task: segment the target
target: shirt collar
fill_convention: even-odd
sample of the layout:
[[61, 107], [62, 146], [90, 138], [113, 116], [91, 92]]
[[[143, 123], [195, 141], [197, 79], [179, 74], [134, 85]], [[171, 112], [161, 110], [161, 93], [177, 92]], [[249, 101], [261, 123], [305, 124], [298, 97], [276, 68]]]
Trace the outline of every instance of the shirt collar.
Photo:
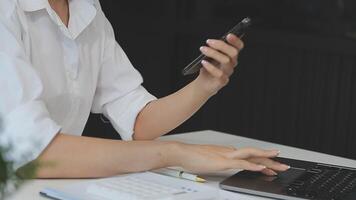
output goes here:
[[[19, 4], [23, 10], [28, 12], [32, 12], [40, 10], [47, 8], [47, 6], [49, 6], [48, 0], [18, 0]], [[83, 0], [86, 1], [93, 5], [95, 4], [94, 1], [95, 0]]]
[[96, 16], [97, 12], [97, 8], [95, 5], [94, 0], [70, 0], [70, 11], [71, 13], [69, 27], [68, 27], [71, 33], [73, 39], [74, 39], [79, 36], [80, 33], [89, 26]]
[[[67, 30], [63, 30], [68, 37], [74, 39], [92, 22], [95, 17], [97, 13], [97, 8], [95, 4], [94, 0], [69, 0], [70, 6], [69, 4], [70, 10], [70, 21], [69, 26]], [[18, 0], [21, 7], [24, 11], [29, 12], [40, 11], [38, 10], [46, 9], [52, 19], [58, 26], [62, 26], [62, 22], [60, 20], [53, 12], [47, 0]]]
[[48, 4], [48, 0], [18, 0], [20, 6], [24, 11], [31, 12], [41, 10], [46, 8]]

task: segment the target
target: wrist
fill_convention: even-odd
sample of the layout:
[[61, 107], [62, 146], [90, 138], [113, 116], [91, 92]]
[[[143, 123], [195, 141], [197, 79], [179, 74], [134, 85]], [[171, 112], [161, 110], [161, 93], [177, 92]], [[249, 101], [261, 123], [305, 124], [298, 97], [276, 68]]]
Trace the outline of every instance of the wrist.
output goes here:
[[203, 96], [208, 99], [213, 96], [217, 93], [218, 89], [212, 85], [206, 80], [205, 79], [198, 76], [192, 83], [195, 93], [201, 96]]
[[184, 156], [184, 144], [180, 142], [168, 142], [166, 146], [166, 148], [164, 148], [165, 165], [168, 167], [181, 166], [182, 156], [183, 154]]

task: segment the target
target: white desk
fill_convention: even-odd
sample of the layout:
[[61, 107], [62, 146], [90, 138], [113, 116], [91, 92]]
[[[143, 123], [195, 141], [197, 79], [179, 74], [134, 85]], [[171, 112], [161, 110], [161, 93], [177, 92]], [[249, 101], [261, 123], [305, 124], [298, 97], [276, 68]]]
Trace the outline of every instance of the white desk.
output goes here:
[[[356, 161], [339, 157], [324, 154], [300, 149], [261, 141], [222, 133], [213, 131], [201, 131], [197, 132], [175, 135], [162, 137], [161, 140], [172, 140], [195, 144], [208, 144], [225, 145], [239, 147], [256, 147], [268, 149], [276, 149], [281, 150], [281, 157], [285, 157], [304, 160], [320, 162], [352, 167], [356, 167]], [[45, 200], [46, 198], [39, 196], [39, 191], [45, 187], [55, 187], [62, 186], [82, 181], [88, 181], [86, 180], [34, 180], [28, 182], [12, 197], [8, 200], [41, 199]], [[208, 180], [208, 184], [214, 187], [218, 187], [218, 183], [230, 175], [234, 174], [237, 171], [233, 171], [229, 172], [205, 175], [201, 175]], [[259, 198], [246, 195], [241, 195], [239, 194], [237, 199], [243, 200], [262, 199], [266, 198]]]

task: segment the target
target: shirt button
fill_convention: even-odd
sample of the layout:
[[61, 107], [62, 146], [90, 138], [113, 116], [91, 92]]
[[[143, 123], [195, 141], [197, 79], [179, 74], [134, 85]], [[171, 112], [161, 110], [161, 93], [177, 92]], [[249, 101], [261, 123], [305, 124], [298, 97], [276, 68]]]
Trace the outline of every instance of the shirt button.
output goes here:
[[70, 71], [69, 76], [72, 80], [76, 80], [78, 77], [78, 72], [79, 70], [77, 65], [73, 65], [69, 68], [71, 68]]
[[66, 62], [67, 62], [69, 77], [70, 79], [75, 80], [78, 78], [79, 68], [79, 54], [77, 46], [74, 41], [70, 41], [68, 45], [69, 47], [66, 52], [68, 59]]

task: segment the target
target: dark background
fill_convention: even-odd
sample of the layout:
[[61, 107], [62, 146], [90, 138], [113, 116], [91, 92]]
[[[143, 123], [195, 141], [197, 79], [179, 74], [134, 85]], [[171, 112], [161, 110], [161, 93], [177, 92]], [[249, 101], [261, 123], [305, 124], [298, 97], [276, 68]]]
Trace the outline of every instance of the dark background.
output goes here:
[[[254, 26], [244, 39], [246, 47], [241, 54], [239, 68], [228, 86], [212, 99], [190, 120], [171, 133], [199, 130], [211, 129], [239, 135], [356, 159], [356, 4], [354, 0], [185, 0], [155, 0], [151, 1], [133, 0], [128, 1], [118, 0], [101, 0], [103, 9], [115, 29], [117, 39], [128, 55], [134, 65], [142, 74], [145, 79], [144, 85], [150, 92], [158, 97], [162, 97], [176, 91], [195, 77], [183, 77], [180, 70], [199, 54], [198, 48], [209, 38], [218, 38], [244, 17], [249, 16], [254, 19]], [[84, 135], [108, 138], [120, 138], [109, 124], [104, 124], [98, 115], [92, 115], [89, 120]]]

